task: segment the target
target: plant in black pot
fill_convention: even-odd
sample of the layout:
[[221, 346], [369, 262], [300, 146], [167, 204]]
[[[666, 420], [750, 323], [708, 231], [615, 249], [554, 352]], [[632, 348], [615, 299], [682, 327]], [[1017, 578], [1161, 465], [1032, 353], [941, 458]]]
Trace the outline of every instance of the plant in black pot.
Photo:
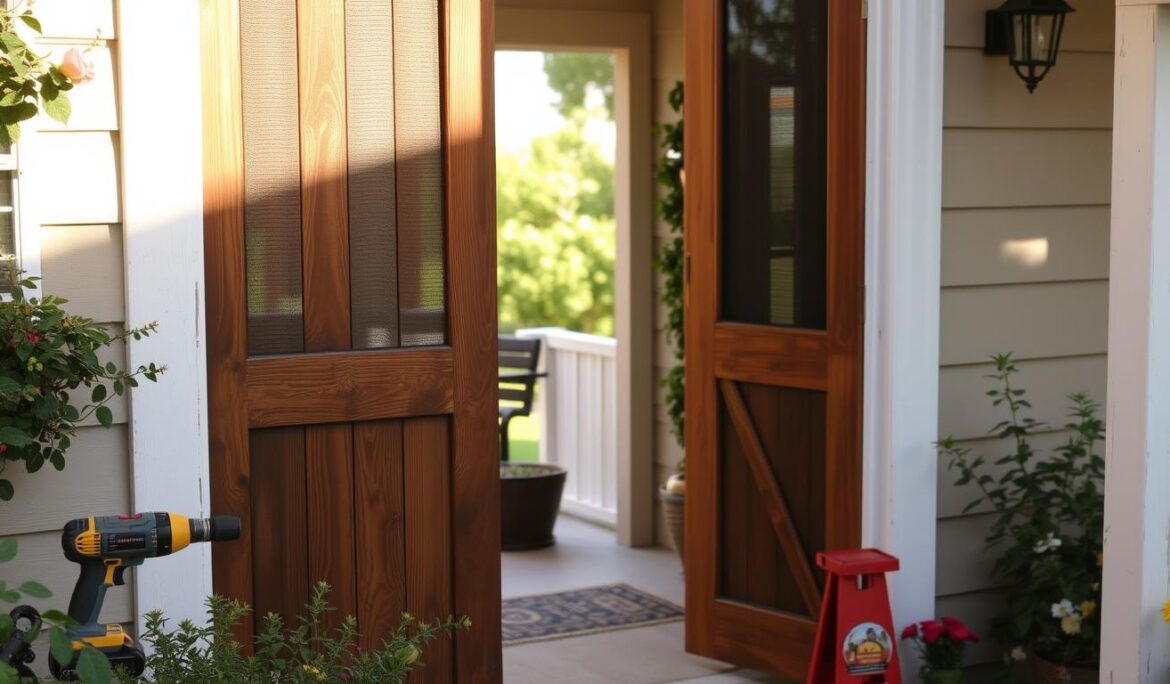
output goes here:
[[502, 512], [502, 548], [506, 551], [517, 551], [544, 548], [555, 544], [554, 530], [567, 473], [564, 468], [550, 464], [500, 462]]

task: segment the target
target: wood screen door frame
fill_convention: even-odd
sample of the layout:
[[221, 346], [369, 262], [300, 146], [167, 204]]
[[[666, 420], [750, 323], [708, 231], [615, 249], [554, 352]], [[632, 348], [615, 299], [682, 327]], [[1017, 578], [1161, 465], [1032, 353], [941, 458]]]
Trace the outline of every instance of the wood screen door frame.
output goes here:
[[[777, 612], [721, 596], [720, 416], [725, 409], [740, 440], [751, 442], [753, 425], [737, 385], [749, 382], [825, 393], [824, 545], [829, 549], [857, 547], [862, 539], [862, 370], [864, 272], [865, 32], [862, 0], [828, 1], [827, 124], [826, 174], [827, 308], [826, 330], [815, 331], [722, 321], [721, 290], [724, 0], [685, 0], [686, 100], [685, 166], [687, 173], [685, 236], [688, 270], [686, 296], [686, 427], [688, 498], [686, 513], [687, 649], [695, 653], [800, 679], [804, 678], [815, 632], [815, 618]], [[757, 521], [777, 534], [786, 557], [791, 559], [783, 502], [768, 468], [759, 457], [748, 459], [771, 518]], [[820, 598], [814, 571], [794, 566], [793, 573], [806, 607]], [[759, 442], [743, 445], [744, 452], [760, 454]]]
[[[380, 401], [399, 402], [401, 416], [445, 414], [450, 418], [450, 560], [452, 613], [471, 617], [474, 627], [454, 637], [451, 662], [440, 669], [465, 682], [501, 682], [499, 482], [497, 451], [496, 308], [493, 105], [493, 0], [439, 0], [441, 122], [445, 220], [447, 344], [438, 347], [364, 352], [347, 356], [367, 360], [343, 361], [342, 355], [320, 354], [317, 359], [325, 374], [342, 373], [345, 383], [360, 382], [373, 371], [392, 380], [380, 383]], [[247, 513], [249, 428], [280, 423], [280, 417], [258, 415], [257, 383], [279, 390], [284, 357], [248, 359], [244, 240], [244, 199], [239, 0], [204, 0], [201, 4], [204, 111], [204, 233], [208, 343], [209, 454], [213, 512]], [[252, 603], [252, 549], [246, 539], [240, 543], [216, 545], [212, 577], [217, 591]], [[362, 420], [360, 404], [337, 420]], [[309, 391], [301, 411], [317, 410]], [[300, 391], [294, 384], [284, 390], [284, 399]]]

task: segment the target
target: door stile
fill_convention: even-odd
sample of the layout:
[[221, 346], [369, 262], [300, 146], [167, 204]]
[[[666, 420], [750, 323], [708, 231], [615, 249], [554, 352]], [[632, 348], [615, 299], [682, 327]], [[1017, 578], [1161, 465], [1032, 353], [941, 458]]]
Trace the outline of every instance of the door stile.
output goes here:
[[443, 104], [449, 331], [454, 357], [454, 414], [451, 451], [452, 469], [453, 598], [455, 614], [472, 618], [473, 628], [456, 636], [454, 647], [456, 681], [469, 682], [502, 682], [500, 582], [500, 507], [497, 424], [496, 250], [494, 188], [493, 54], [494, 50], [494, 0], [441, 0], [442, 36], [441, 68]]
[[[206, 336], [208, 349], [208, 404], [218, 410], [209, 427], [209, 474], [216, 486], [211, 487], [211, 511], [231, 511], [242, 518], [242, 536], [238, 543], [213, 545], [213, 583], [217, 591], [254, 605], [252, 578], [252, 526], [250, 501], [249, 442], [244, 363], [247, 353], [247, 309], [245, 301], [243, 131], [239, 6], [237, 0], [205, 0], [201, 13], [202, 90], [203, 94], [205, 301], [208, 329], [217, 332]], [[246, 645], [255, 627], [252, 613], [243, 617], [236, 637]]]
[[[691, 264], [686, 279], [686, 310], [685, 325], [688, 353], [685, 366], [685, 412], [688, 417], [686, 441], [688, 451], [706, 454], [715, 454], [719, 440], [716, 420], [695, 420], [695, 416], [714, 415], [718, 408], [714, 375], [714, 326], [717, 319], [718, 294], [713, 286], [693, 287], [691, 283], [712, 284], [718, 282], [719, 244], [717, 237], [720, 196], [719, 172], [720, 88], [722, 11], [715, 0], [687, 0], [684, 6], [685, 81], [688, 93], [684, 101], [685, 136], [684, 167], [689, 177], [684, 213], [684, 240], [685, 262]], [[687, 542], [685, 549], [687, 619], [685, 625], [687, 651], [703, 654], [714, 653], [712, 624], [714, 601], [718, 588], [717, 566], [705, 556], [718, 547], [718, 521], [709, 513], [716, 507], [721, 486], [719, 469], [713, 459], [690, 459], [688, 466], [688, 504], [684, 511]]]
[[861, 544], [862, 454], [862, 418], [864, 255], [865, 74], [866, 42], [861, 0], [843, 0], [829, 4], [827, 177], [831, 180], [827, 192], [829, 383], [826, 489], [826, 543], [829, 549], [854, 548]]

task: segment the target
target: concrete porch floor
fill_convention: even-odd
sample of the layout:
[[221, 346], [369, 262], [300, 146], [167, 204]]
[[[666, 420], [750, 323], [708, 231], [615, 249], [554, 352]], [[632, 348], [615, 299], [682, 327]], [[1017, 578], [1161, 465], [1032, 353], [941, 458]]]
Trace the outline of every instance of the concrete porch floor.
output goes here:
[[[503, 651], [504, 679], [507, 684], [655, 684], [667, 682], [716, 683], [776, 681], [758, 673], [738, 669], [731, 665], [685, 653], [683, 622], [664, 624], [506, 647]], [[505, 598], [569, 590], [619, 582], [623, 582], [682, 606], [684, 602], [684, 581], [677, 555], [667, 548], [631, 549], [618, 545], [612, 532], [562, 514], [556, 526], [557, 546], [531, 552], [506, 552], [502, 554], [502, 594]]]

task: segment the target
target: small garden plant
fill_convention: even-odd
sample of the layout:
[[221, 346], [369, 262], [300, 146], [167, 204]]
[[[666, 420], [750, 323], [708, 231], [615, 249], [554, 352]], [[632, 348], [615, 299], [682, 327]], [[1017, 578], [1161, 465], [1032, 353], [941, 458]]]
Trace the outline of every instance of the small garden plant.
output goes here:
[[138, 385], [138, 377], [154, 382], [165, 368], [152, 363], [127, 372], [114, 362], [100, 362], [98, 353], [125, 338], [139, 340], [156, 332], [157, 323], [115, 334], [89, 318], [71, 314], [64, 308], [66, 300], [51, 295], [27, 296], [36, 284], [37, 278], [25, 278], [9, 284], [6, 297], [0, 297], [0, 502], [9, 500], [15, 495], [12, 480], [2, 477], [7, 464], [21, 461], [28, 473], [36, 473], [47, 463], [61, 471], [66, 465], [65, 455], [78, 426], [92, 417], [102, 426], [109, 428], [114, 420], [109, 401]]
[[980, 643], [980, 636], [959, 620], [952, 617], [942, 617], [937, 620], [929, 620], [908, 625], [901, 634], [902, 640], [912, 640], [919, 650], [923, 664], [920, 675], [924, 682], [932, 684], [950, 684], [962, 681], [961, 666], [968, 643]]
[[1083, 394], [1070, 394], [1069, 421], [1064, 427], [1068, 435], [1066, 442], [1045, 455], [1032, 448], [1035, 436], [1048, 428], [1028, 415], [1032, 408], [1024, 390], [1013, 383], [1018, 370], [1010, 355], [993, 356], [995, 388], [987, 393], [995, 406], [1003, 408], [1008, 415], [992, 431], [1009, 446], [1006, 454], [990, 463], [950, 437], [940, 442], [940, 451], [960, 475], [955, 485], [975, 484], [980, 494], [965, 510], [988, 505], [996, 518], [986, 538], [988, 548], [998, 553], [993, 573], [1008, 586], [1008, 604], [993, 625], [992, 636], [1016, 655], [1019, 647], [1027, 647], [1042, 659], [1064, 666], [1092, 666], [1099, 662], [1100, 593], [1103, 561], [1104, 460], [1098, 452], [1106, 430], [1098, 414], [1099, 406]]

